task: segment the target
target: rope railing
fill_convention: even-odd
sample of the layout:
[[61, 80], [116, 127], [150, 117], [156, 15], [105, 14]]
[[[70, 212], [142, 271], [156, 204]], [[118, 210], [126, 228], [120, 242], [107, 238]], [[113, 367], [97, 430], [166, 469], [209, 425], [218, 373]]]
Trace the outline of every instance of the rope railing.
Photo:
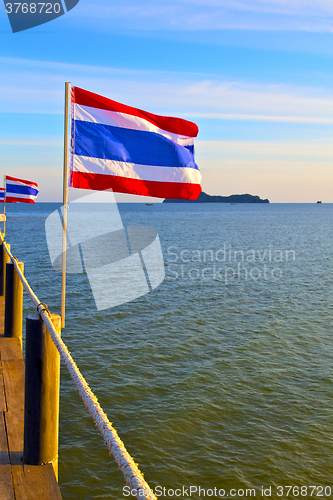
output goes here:
[[52, 339], [83, 401], [94, 421], [96, 426], [100, 432], [109, 450], [123, 474], [127, 484], [133, 491], [138, 500], [157, 500], [154, 494], [131, 456], [127, 451], [124, 444], [101, 407], [96, 397], [85, 380], [62, 339], [53, 324], [50, 318], [50, 313], [46, 305], [40, 301], [33, 291], [18, 265], [17, 259], [11, 254], [0, 232], [1, 241], [5, 250], [14, 266], [26, 292], [34, 304]]

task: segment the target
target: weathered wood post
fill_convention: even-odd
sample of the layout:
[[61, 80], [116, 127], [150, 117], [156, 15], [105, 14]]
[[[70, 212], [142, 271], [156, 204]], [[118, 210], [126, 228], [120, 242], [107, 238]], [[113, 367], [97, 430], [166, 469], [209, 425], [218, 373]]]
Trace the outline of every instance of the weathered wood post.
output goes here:
[[[26, 317], [26, 343], [25, 366], [25, 398], [24, 421], [24, 442], [23, 463], [33, 465], [52, 463], [57, 479], [58, 477], [58, 448], [59, 414], [60, 366], [60, 356], [45, 325], [36, 312]], [[61, 319], [60, 315], [50, 314], [51, 319], [57, 331], [61, 332]]]
[[[4, 243], [0, 245], [0, 284], [1, 296], [5, 296], [5, 289], [6, 263], [10, 261], [10, 259], [5, 249]], [[8, 249], [10, 250], [10, 246], [11, 245], [7, 244]]]
[[[13, 263], [9, 261], [6, 265], [6, 274], [5, 297], [5, 313], [4, 336], [13, 338], [15, 337], [20, 339], [21, 346], [22, 348], [22, 328], [23, 306], [23, 285], [20, 279]], [[19, 261], [18, 265], [23, 274], [24, 268], [24, 264]]]
[[[3, 269], [4, 265], [3, 260], [3, 254], [4, 250], [3, 243], [1, 243], [0, 246], [0, 296], [4, 296], [3, 279], [3, 273], [4, 275]], [[2, 235], [3, 237], [3, 234]]]

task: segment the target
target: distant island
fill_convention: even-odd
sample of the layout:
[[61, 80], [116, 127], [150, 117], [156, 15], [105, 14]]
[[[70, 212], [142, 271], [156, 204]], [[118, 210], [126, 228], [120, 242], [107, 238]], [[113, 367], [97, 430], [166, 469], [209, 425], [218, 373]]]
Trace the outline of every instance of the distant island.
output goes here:
[[269, 199], [261, 199], [258, 195], [245, 194], [225, 196], [208, 195], [207, 193], [201, 192], [197, 200], [175, 199], [165, 199], [162, 203], [269, 203]]

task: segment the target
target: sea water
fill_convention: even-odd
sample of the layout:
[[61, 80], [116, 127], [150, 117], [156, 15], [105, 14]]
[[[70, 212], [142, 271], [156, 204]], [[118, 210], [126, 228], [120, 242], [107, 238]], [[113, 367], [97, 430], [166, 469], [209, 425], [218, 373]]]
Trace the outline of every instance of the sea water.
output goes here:
[[[151, 487], [162, 498], [250, 497], [270, 498], [329, 497], [333, 495], [333, 459], [332, 310], [333, 204], [153, 204], [118, 204], [123, 224], [148, 226], [157, 229], [164, 256], [165, 280], [157, 289], [135, 300], [104, 311], [97, 311], [86, 275], [67, 275], [66, 325], [62, 336], [84, 376]], [[66, 370], [61, 366], [61, 385], [59, 456], [59, 483], [64, 500], [115, 499], [131, 498], [122, 476], [79, 396]], [[7, 207], [6, 239], [16, 257], [25, 264], [25, 275], [41, 301], [46, 302], [51, 312], [60, 313], [60, 274], [53, 270], [49, 259], [44, 226], [46, 217], [61, 205], [41, 203], [33, 206], [13, 205]], [[30, 298], [24, 299], [24, 316], [34, 310]]]

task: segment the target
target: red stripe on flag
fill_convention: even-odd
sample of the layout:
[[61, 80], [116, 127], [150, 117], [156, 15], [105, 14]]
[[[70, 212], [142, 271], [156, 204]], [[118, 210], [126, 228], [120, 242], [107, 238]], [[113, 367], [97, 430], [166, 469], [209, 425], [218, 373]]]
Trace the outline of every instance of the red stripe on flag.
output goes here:
[[117, 192], [146, 196], [173, 199], [191, 199], [196, 200], [202, 190], [200, 184], [149, 181], [145, 180], [128, 178], [117, 176], [99, 174], [95, 174], [84, 172], [71, 172], [71, 183], [72, 187], [80, 189], [103, 190], [112, 189]]
[[34, 182], [22, 179], [16, 178], [6, 175], [6, 180], [18, 182], [23, 183], [32, 187], [34, 187], [38, 188], [38, 184]]
[[28, 203], [33, 204], [36, 202], [32, 199], [26, 198], [21, 198], [10, 196], [6, 196], [5, 201], [5, 203], [19, 203], [17, 202], [24, 203]]
[[198, 133], [198, 128], [196, 124], [192, 122], [183, 119], [171, 117], [166, 117], [147, 112], [140, 109], [128, 106], [77, 87], [72, 87], [72, 102], [82, 105], [95, 108], [118, 112], [136, 116], [152, 123], [163, 130], [173, 133], [183, 135], [190, 137], [196, 137]]

